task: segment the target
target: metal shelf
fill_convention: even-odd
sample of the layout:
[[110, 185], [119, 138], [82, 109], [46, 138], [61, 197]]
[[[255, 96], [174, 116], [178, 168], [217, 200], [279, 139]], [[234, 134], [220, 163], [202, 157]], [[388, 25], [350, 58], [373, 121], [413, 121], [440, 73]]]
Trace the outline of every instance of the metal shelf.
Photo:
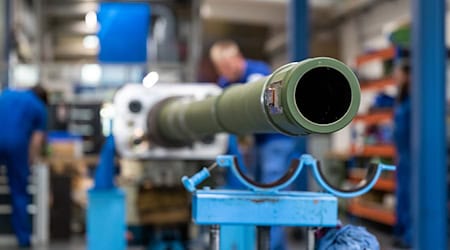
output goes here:
[[393, 118], [393, 113], [392, 109], [387, 111], [376, 111], [368, 114], [360, 115], [356, 116], [353, 120], [353, 122], [361, 122], [367, 124], [365, 125], [370, 125], [384, 123], [391, 122]]
[[366, 157], [382, 157], [395, 158], [396, 154], [395, 146], [390, 144], [384, 144], [382, 145], [366, 145], [361, 149], [363, 150], [357, 150], [355, 145], [352, 145], [351, 154], [355, 156]]
[[[388, 192], [395, 192], [396, 187], [396, 183], [394, 179], [392, 178], [379, 178], [377, 182], [373, 188], [373, 190], [383, 191]], [[363, 178], [359, 176], [354, 175], [351, 173], [349, 177], [349, 181], [355, 184], [359, 183]]]
[[388, 48], [369, 53], [359, 56], [356, 58], [356, 62], [357, 66], [359, 66], [365, 63], [375, 60], [385, 60], [392, 59], [395, 57], [396, 51], [394, 47], [388, 47]]
[[[3, 215], [8, 215], [12, 213], [12, 209], [11, 205], [0, 205], [0, 214]], [[36, 205], [32, 204], [29, 204], [27, 207], [27, 212], [32, 215], [35, 215], [37, 213], [36, 208], [37, 210]]]
[[0, 185], [0, 195], [9, 195], [10, 193], [9, 189], [7, 185]]
[[383, 224], [393, 226], [396, 222], [396, 217], [394, 211], [389, 210], [384, 208], [380, 206], [361, 203], [362, 202], [353, 201], [348, 205], [347, 211], [351, 214], [355, 216], [373, 221]]
[[361, 83], [360, 87], [361, 89], [361, 91], [378, 91], [383, 90], [387, 87], [392, 86], [396, 86], [397, 84], [397, 82], [392, 77], [388, 77], [383, 79], [366, 82]]

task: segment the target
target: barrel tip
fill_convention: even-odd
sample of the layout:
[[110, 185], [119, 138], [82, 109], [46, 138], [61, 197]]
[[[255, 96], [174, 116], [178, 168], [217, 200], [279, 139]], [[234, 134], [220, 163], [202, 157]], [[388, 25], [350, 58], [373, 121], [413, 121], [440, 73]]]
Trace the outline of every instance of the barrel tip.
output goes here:
[[309, 133], [333, 133], [343, 128], [349, 124], [358, 111], [360, 102], [360, 90], [358, 80], [350, 67], [335, 59], [327, 57], [317, 57], [309, 59], [297, 64], [286, 78], [287, 84], [285, 93], [286, 103], [290, 115], [301, 128], [298, 134], [306, 130]]

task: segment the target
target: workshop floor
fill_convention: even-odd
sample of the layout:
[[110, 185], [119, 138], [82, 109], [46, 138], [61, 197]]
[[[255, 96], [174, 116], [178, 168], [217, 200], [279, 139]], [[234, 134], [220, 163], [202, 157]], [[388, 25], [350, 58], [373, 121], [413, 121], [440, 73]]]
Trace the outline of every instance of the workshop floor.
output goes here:
[[[86, 244], [84, 239], [80, 238], [76, 239], [73, 239], [68, 242], [67, 241], [63, 242], [53, 242], [48, 246], [36, 246], [29, 249], [36, 250], [86, 250]], [[17, 250], [23, 250], [27, 248], [19, 248], [14, 244], [0, 244], [0, 249]], [[131, 247], [126, 250], [144, 250], [144, 248], [142, 247]]]
[[[380, 250], [401, 250], [392, 247], [393, 238], [390, 232], [391, 228], [365, 222], [361, 222], [353, 222], [352, 224], [366, 227], [368, 231], [376, 236], [380, 244]], [[300, 238], [296, 238], [291, 236], [289, 242], [289, 250], [304, 250], [308, 249], [307, 247], [306, 232], [302, 232]]]
[[[42, 247], [33, 247], [32, 250], [59, 250], [63, 249], [66, 250], [86, 250], [85, 240], [81, 238], [76, 238], [78, 239], [73, 239], [68, 242], [51, 242], [50, 246]], [[376, 230], [368, 228], [371, 232], [375, 234], [378, 238], [382, 247], [380, 248], [383, 250], [398, 250], [391, 247], [392, 237], [385, 232], [380, 230]], [[289, 245], [289, 250], [300, 250], [307, 249], [306, 237], [301, 237], [301, 240], [290, 240]], [[19, 250], [13, 242], [9, 244], [0, 244], [0, 249]], [[145, 250], [145, 247], [131, 247], [127, 250]]]
[[[391, 228], [380, 225], [368, 222], [366, 221], [358, 220], [356, 221], [352, 221], [352, 224], [366, 227], [368, 231], [374, 234], [380, 242], [381, 250], [400, 250], [392, 247], [393, 238], [390, 232]], [[85, 239], [81, 238], [73, 238], [68, 242], [52, 242], [49, 246], [43, 247], [33, 247], [32, 250], [62, 250], [60, 249], [69, 250], [86, 250]], [[291, 250], [300, 250], [307, 249], [306, 236], [305, 232], [298, 233], [293, 236], [292, 232], [290, 233], [289, 248]], [[14, 239], [10, 239], [6, 241], [2, 238], [0, 241], [0, 249], [19, 250], [15, 245]], [[127, 250], [145, 250], [145, 247], [131, 247]], [[450, 250], [450, 243], [448, 248]]]
[[[68, 242], [52, 242], [49, 246], [43, 247], [44, 246], [38, 247], [33, 247], [32, 250], [62, 250], [60, 249], [69, 250], [86, 250], [85, 240], [81, 238], [76, 238], [78, 239], [73, 239]], [[373, 230], [369, 228], [369, 230], [377, 236], [380, 242], [381, 246], [381, 250], [398, 250], [391, 247], [392, 237], [385, 232], [377, 230]], [[289, 250], [300, 250], [307, 249], [307, 245], [305, 237], [300, 240], [290, 240], [289, 245]], [[13, 242], [9, 244], [0, 244], [0, 249], [17, 250], [22, 250], [24, 249], [17, 248]], [[144, 247], [131, 247], [127, 250], [144, 250]]]

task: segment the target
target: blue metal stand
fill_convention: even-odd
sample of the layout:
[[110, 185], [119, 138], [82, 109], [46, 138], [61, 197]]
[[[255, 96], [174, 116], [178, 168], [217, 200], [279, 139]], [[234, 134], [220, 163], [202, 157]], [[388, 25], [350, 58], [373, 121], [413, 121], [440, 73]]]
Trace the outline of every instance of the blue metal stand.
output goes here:
[[445, 57], [446, 53], [445, 46], [445, 21], [446, 5], [444, 0], [414, 0], [413, 5], [413, 13], [412, 17], [413, 29], [413, 47], [412, 54], [413, 58], [412, 71], [413, 75], [412, 96], [412, 146], [411, 150], [412, 154], [412, 198], [414, 231], [413, 236], [415, 249], [447, 249], [447, 169], [446, 160], [445, 109], [446, 105], [445, 96]]
[[[309, 57], [309, 43], [310, 39], [309, 18], [309, 5], [308, 0], [289, 0], [287, 24], [288, 32], [286, 32], [288, 44], [287, 45], [289, 61], [294, 62], [305, 60]], [[296, 141], [299, 149], [297, 152], [302, 154], [307, 152], [308, 138], [307, 136], [293, 138], [291, 139]], [[297, 180], [297, 187], [303, 191], [308, 190], [308, 183], [307, 179], [308, 173], [304, 172]]]
[[322, 227], [332, 227], [337, 225], [337, 198], [329, 194], [324, 193], [302, 192], [291, 192], [269, 193], [238, 190], [197, 190], [193, 196], [192, 215], [194, 222], [201, 225], [245, 225], [268, 226], [299, 226]]
[[[264, 226], [289, 226], [312, 227], [335, 227], [338, 223], [338, 206], [337, 197], [348, 198], [359, 196], [367, 192], [374, 186], [382, 171], [395, 171], [395, 166], [380, 164], [371, 166], [368, 175], [355, 190], [342, 190], [329, 184], [323, 176], [319, 162], [310, 155], [302, 155], [300, 159], [294, 161], [285, 176], [273, 183], [265, 184], [259, 184], [247, 178], [241, 171], [234, 156], [228, 155], [217, 156], [216, 163], [209, 168], [204, 168], [191, 178], [183, 177], [182, 181], [187, 190], [193, 193], [192, 202], [192, 217], [195, 223], [202, 225], [241, 225]], [[249, 188], [249, 190], [214, 190], [207, 188], [198, 191], [195, 187], [210, 176], [210, 171], [217, 166], [230, 169], [243, 185]], [[310, 166], [316, 182], [327, 192], [323, 193], [289, 191], [281, 191], [292, 183], [299, 175], [302, 169]]]
[[309, 46], [309, 8], [307, 0], [290, 0], [288, 11], [289, 9], [288, 24], [289, 32], [287, 32], [288, 36], [288, 44], [290, 59], [290, 61], [300, 61], [308, 58]]

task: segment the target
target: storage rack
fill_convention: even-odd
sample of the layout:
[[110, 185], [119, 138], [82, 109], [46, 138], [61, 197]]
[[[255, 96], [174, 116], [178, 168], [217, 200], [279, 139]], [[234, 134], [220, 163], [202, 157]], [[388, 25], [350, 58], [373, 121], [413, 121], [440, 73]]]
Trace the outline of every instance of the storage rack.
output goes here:
[[[346, 205], [346, 210], [350, 215], [390, 226], [394, 225], [396, 221], [396, 217], [394, 209], [385, 207], [380, 201], [368, 201], [365, 197], [378, 192], [378, 196], [393, 195], [395, 191], [396, 185], [394, 173], [380, 178], [371, 192], [367, 195], [354, 199], [350, 199]], [[327, 155], [336, 160], [342, 161], [364, 163], [364, 165], [374, 158], [381, 158], [389, 162], [394, 162], [396, 154], [394, 145], [390, 143], [376, 144], [365, 144], [361, 146], [357, 146], [354, 139], [352, 139], [349, 152], [345, 153], [331, 153]], [[366, 126], [388, 123], [392, 123], [394, 114], [393, 109], [384, 109], [380, 110], [372, 110], [364, 114], [360, 114], [355, 117], [351, 125], [352, 127], [358, 123], [362, 123]], [[385, 62], [395, 58], [397, 53], [395, 47], [389, 47], [384, 49], [361, 55], [356, 58], [356, 64], [359, 69], [364, 64], [373, 62], [377, 60]], [[364, 81], [361, 84], [361, 92], [380, 92], [389, 87], [393, 87], [397, 84], [391, 75], [387, 74], [379, 79]], [[357, 184], [364, 179], [365, 171], [360, 168], [348, 168], [346, 176], [346, 183]]]

